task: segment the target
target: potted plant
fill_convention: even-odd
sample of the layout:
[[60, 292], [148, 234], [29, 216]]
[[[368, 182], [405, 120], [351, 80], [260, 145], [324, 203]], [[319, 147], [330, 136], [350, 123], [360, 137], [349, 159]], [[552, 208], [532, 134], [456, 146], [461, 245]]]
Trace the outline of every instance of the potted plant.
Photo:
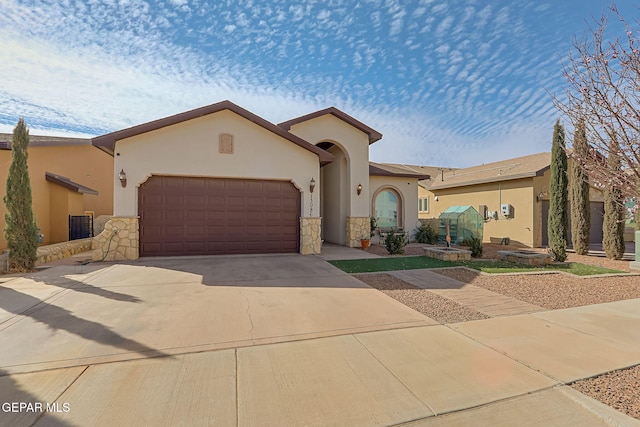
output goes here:
[[363, 249], [367, 249], [370, 245], [370, 239], [369, 237], [365, 237], [361, 239], [361, 245]]

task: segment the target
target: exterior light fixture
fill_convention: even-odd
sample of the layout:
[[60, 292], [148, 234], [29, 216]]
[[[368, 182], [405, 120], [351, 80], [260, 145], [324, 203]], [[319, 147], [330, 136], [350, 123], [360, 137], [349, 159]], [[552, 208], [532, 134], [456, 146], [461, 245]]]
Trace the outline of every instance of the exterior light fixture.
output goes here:
[[126, 174], [123, 169], [122, 169], [118, 176], [119, 179], [123, 188], [126, 187], [127, 183], [127, 179]]
[[314, 190], [316, 183], [314, 178], [312, 178], [310, 182], [309, 189], [310, 189], [310, 193], [313, 193], [314, 191]]
[[359, 183], [357, 187], [357, 194], [360, 195], [362, 191], [363, 187], [362, 188], [362, 184]]
[[536, 197], [536, 201], [539, 202], [546, 196], [546, 193], [544, 192], [540, 192]]

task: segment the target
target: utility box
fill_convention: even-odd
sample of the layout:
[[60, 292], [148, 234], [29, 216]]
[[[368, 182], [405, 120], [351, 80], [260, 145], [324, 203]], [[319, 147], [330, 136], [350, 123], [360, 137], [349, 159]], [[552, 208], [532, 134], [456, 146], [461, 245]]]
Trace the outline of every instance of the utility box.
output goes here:
[[512, 206], [509, 204], [504, 204], [504, 203], [500, 205], [500, 208], [502, 216], [509, 218], [513, 217], [512, 216]]

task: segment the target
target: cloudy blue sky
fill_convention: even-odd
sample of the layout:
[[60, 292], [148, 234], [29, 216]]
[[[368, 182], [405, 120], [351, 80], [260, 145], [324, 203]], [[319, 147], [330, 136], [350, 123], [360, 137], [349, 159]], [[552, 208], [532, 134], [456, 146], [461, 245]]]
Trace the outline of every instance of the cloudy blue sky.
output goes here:
[[[0, 0], [0, 132], [10, 132], [20, 115], [25, 117], [33, 134], [95, 136], [227, 99], [275, 123], [333, 105], [383, 133], [384, 138], [371, 147], [371, 160], [380, 161], [459, 167], [549, 150], [553, 123], [558, 116], [547, 92], [562, 92], [561, 60], [571, 50], [571, 38], [586, 31], [586, 22], [601, 15], [608, 2], [593, 0], [530, 1], [524, 0], [435, 0], [413, 1], [385, 0], [312, 0], [300, 1], [220, 0], [85, 0], [37, 1]], [[630, 0], [616, 2], [630, 19], [640, 15]]]

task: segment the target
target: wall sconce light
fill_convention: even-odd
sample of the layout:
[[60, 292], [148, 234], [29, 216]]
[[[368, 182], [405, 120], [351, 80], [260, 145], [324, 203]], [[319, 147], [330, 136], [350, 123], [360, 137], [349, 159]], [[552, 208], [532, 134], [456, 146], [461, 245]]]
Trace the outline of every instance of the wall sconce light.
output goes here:
[[540, 192], [536, 197], [536, 202], [539, 202], [547, 195], [546, 192]]
[[127, 183], [127, 179], [126, 174], [123, 169], [122, 169], [118, 176], [119, 179], [123, 188], [126, 187]]
[[439, 201], [439, 197], [437, 196], [435, 196], [434, 199], [436, 202]]
[[314, 178], [312, 178], [310, 182], [309, 189], [310, 189], [310, 193], [313, 193], [314, 191], [314, 190], [316, 183]]
[[360, 195], [362, 191], [363, 187], [362, 188], [362, 184], [359, 183], [357, 187], [357, 194]]

